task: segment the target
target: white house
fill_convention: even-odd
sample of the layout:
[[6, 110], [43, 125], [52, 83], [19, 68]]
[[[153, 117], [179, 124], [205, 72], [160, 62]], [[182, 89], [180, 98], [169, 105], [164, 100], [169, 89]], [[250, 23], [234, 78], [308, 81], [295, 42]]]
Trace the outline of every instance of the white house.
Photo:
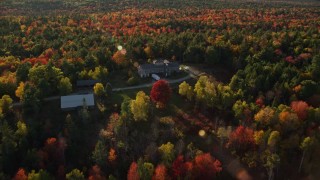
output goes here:
[[148, 77], [152, 74], [156, 74], [161, 73], [167, 76], [171, 75], [171, 73], [175, 72], [179, 72], [179, 64], [175, 62], [171, 62], [167, 60], [154, 60], [152, 64], [143, 64], [138, 67], [138, 73], [140, 76], [141, 77]]

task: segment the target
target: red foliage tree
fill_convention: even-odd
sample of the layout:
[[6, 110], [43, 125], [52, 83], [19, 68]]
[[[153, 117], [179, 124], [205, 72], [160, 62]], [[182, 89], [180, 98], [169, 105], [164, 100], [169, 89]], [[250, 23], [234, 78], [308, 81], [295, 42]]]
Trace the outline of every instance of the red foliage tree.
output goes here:
[[52, 48], [50, 48], [46, 50], [45, 51], [43, 54], [44, 57], [48, 59], [49, 59], [53, 56], [54, 52]]
[[89, 173], [90, 174], [88, 179], [91, 180], [102, 180], [106, 179], [103, 175], [99, 166], [98, 165], [94, 165], [91, 169]]
[[28, 177], [24, 169], [22, 168], [20, 168], [17, 172], [15, 176], [14, 175], [13, 180], [27, 180], [28, 178]]
[[172, 165], [172, 169], [174, 178], [177, 179], [180, 177], [181, 179], [181, 176], [185, 170], [184, 163], [184, 159], [182, 155], [179, 155], [175, 160]]
[[33, 65], [38, 64], [46, 65], [48, 62], [48, 58], [44, 57], [35, 57], [33, 58], [27, 58], [22, 61], [24, 63], [29, 62]]
[[155, 83], [154, 83], [150, 94], [152, 101], [156, 103], [158, 107], [162, 108], [165, 107], [165, 106], [171, 97], [172, 92], [170, 87], [167, 81], [163, 80], [160, 80]]
[[303, 101], [293, 101], [291, 104], [291, 106], [292, 110], [296, 112], [300, 120], [305, 120], [307, 117], [307, 111], [309, 107], [307, 103]]
[[54, 138], [48, 138], [45, 143], [44, 147], [40, 150], [38, 151], [38, 155], [41, 161], [40, 162], [40, 167], [42, 168], [46, 168], [46, 166], [50, 165], [58, 169], [58, 167], [64, 163], [64, 151], [66, 147], [66, 143], [64, 138], [62, 137], [58, 138], [60, 139]]
[[297, 62], [295, 60], [292, 56], [288, 56], [285, 58], [285, 62], [286, 61], [293, 64]]
[[258, 106], [262, 108], [263, 106], [264, 108], [264, 98], [262, 97], [258, 97], [260, 98], [257, 98], [255, 102]]
[[187, 166], [185, 162], [184, 163], [184, 159], [183, 155], [179, 155], [175, 160], [172, 165], [172, 167], [173, 175], [174, 179], [183, 179], [185, 176], [187, 172]]
[[214, 159], [209, 153], [204, 153], [206, 154], [202, 154], [195, 157], [194, 164], [193, 172], [194, 172], [195, 179], [203, 179], [201, 180], [211, 179], [216, 176], [216, 174], [222, 170], [221, 164], [219, 160]]
[[193, 169], [194, 166], [192, 162], [185, 162], [186, 174], [187, 175], [191, 173]]
[[60, 159], [59, 148], [59, 141], [55, 138], [48, 138], [46, 141], [46, 143], [43, 149], [44, 149], [44, 150], [48, 155], [50, 160], [58, 160]]
[[46, 141], [45, 148], [49, 149], [53, 149], [57, 144], [57, 139], [55, 138], [48, 138]]
[[233, 147], [237, 150], [244, 151], [253, 147], [255, 143], [253, 133], [254, 135], [254, 131], [252, 129], [242, 126], [238, 126], [237, 129], [230, 133], [228, 145]]
[[152, 178], [152, 180], [164, 180], [168, 179], [168, 176], [166, 167], [163, 165], [161, 164], [157, 166], [155, 170], [155, 172]]
[[40, 167], [42, 168], [46, 168], [46, 166], [50, 163], [55, 163], [57, 158], [57, 151], [58, 143], [56, 138], [48, 138], [45, 143], [44, 147], [40, 150], [39, 149], [38, 155], [40, 159]]
[[140, 180], [140, 177], [138, 173], [138, 167], [136, 162], [132, 162], [129, 169], [127, 176], [127, 179], [130, 180]]

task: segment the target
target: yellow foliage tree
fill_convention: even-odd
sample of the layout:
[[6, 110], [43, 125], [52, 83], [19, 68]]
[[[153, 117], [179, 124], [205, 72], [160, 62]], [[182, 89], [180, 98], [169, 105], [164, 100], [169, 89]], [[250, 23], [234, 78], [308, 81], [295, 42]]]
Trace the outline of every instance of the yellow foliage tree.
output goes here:
[[203, 101], [205, 98], [206, 93], [205, 90], [206, 86], [206, 82], [210, 81], [209, 80], [207, 76], [201, 76], [198, 80], [196, 84], [195, 83], [194, 93], [195, 91], [195, 96], [197, 101]]
[[1, 109], [3, 114], [5, 114], [9, 112], [10, 111], [11, 111], [13, 101], [9, 95], [3, 95], [1, 99], [0, 100], [0, 109]]
[[148, 116], [149, 112], [150, 100], [149, 96], [146, 95], [143, 91], [139, 91], [136, 96], [136, 99], [131, 101], [130, 105], [130, 109], [133, 115], [134, 120], [137, 121], [147, 121]]
[[268, 125], [272, 123], [275, 119], [275, 113], [274, 109], [271, 109], [273, 108], [267, 106], [267, 107], [264, 108], [259, 111], [254, 117], [255, 121], [259, 122], [264, 125]]
[[101, 66], [98, 66], [97, 68], [96, 66], [94, 70], [89, 70], [89, 72], [87, 74], [90, 78], [103, 81], [107, 81], [106, 80], [108, 73], [108, 69]]
[[18, 121], [17, 125], [17, 129], [15, 133], [17, 136], [21, 138], [21, 137], [25, 137], [27, 135], [28, 131], [27, 127], [25, 123], [21, 121]]
[[58, 88], [60, 92], [61, 95], [66, 95], [72, 92], [72, 85], [69, 78], [67, 77], [63, 77], [65, 78], [61, 78], [59, 83]]
[[272, 131], [270, 134], [269, 138], [268, 139], [268, 145], [273, 148], [274, 148], [279, 141], [280, 139], [280, 133], [277, 131]]
[[94, 94], [95, 94], [100, 97], [104, 95], [105, 93], [105, 89], [102, 83], [96, 83], [93, 89], [94, 89]]
[[263, 139], [265, 134], [263, 130], [259, 130], [261, 131], [255, 131], [254, 134], [254, 139], [256, 144], [258, 145], [262, 145], [264, 143], [264, 139]]
[[24, 90], [24, 86], [25, 86], [24, 82], [20, 82], [19, 86], [18, 87], [15, 92], [15, 94], [21, 101], [23, 98]]
[[195, 98], [198, 102], [202, 102], [209, 106], [209, 107], [213, 107], [216, 103], [217, 104], [218, 99], [217, 94], [216, 84], [210, 80], [207, 76], [201, 76], [195, 85], [194, 90], [195, 94]]
[[179, 85], [179, 94], [186, 97], [188, 100], [192, 100], [194, 94], [192, 86], [191, 86], [187, 83], [185, 81], [183, 82]]
[[148, 47], [144, 48], [144, 51], [148, 58], [150, 58], [150, 59], [154, 57], [153, 54], [153, 52], [150, 46], [146, 46]]
[[172, 163], [174, 156], [174, 146], [171, 142], [167, 142], [167, 144], [163, 144], [158, 148], [162, 155], [162, 159], [165, 165], [170, 165]]

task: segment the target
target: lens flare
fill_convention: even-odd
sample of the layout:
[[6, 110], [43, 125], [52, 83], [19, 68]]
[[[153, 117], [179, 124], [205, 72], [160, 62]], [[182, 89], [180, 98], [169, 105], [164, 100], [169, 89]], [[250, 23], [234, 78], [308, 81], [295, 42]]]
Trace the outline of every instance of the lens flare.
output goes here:
[[199, 136], [203, 137], [207, 134], [206, 133], [204, 130], [200, 130], [199, 132]]

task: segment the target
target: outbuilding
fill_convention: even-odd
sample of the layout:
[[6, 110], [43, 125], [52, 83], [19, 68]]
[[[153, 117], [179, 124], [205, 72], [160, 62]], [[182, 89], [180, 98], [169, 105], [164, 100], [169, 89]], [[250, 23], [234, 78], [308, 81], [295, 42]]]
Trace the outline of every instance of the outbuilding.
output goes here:
[[78, 88], [79, 87], [93, 87], [95, 84], [100, 82], [100, 81], [92, 79], [90, 80], [77, 80], [76, 84]]
[[84, 106], [91, 107], [93, 107], [95, 104], [94, 99], [94, 95], [92, 94], [82, 94], [80, 95], [75, 95], [61, 96], [61, 109], [65, 109], [63, 110], [69, 109], [73, 109]]

